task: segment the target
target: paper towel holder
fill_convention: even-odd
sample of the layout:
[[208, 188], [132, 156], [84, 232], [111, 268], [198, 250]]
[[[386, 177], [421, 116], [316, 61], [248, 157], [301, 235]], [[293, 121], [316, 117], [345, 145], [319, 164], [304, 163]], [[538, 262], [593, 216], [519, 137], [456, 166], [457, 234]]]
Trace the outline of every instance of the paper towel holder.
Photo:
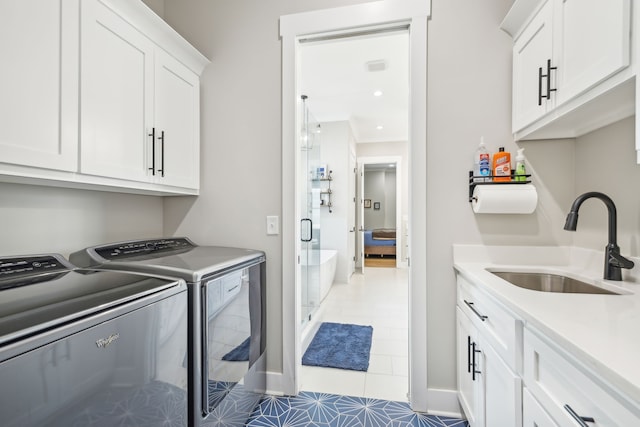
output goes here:
[[[470, 204], [474, 201], [475, 197], [473, 196], [476, 185], [511, 185], [530, 184], [531, 182], [530, 178], [532, 174], [524, 174], [525, 180], [521, 181], [516, 181], [514, 180], [516, 176], [514, 170], [511, 171], [511, 181], [493, 181], [493, 175], [485, 176], [474, 176], [473, 171], [469, 171], [469, 193], [468, 200]], [[489, 181], [483, 182], [477, 182], [474, 180], [478, 178], [481, 179], [486, 179]], [[518, 175], [518, 177], [522, 177], [524, 175]]]

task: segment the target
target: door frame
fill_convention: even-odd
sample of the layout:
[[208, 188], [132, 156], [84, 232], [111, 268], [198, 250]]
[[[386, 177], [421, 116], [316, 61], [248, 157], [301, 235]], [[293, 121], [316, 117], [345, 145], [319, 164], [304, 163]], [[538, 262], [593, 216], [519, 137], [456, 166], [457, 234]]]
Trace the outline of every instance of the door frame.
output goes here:
[[[395, 164], [396, 174], [396, 201], [395, 205], [396, 221], [396, 268], [408, 266], [402, 260], [402, 248], [405, 243], [405, 238], [402, 232], [402, 205], [403, 201], [402, 194], [402, 175], [404, 172], [401, 156], [391, 156], [358, 157], [357, 161], [359, 174], [361, 172], [361, 181], [358, 188], [361, 189], [359, 204], [359, 212], [360, 224], [364, 229], [364, 224], [362, 220], [364, 216], [364, 195], [363, 191], [364, 187], [364, 168], [366, 165], [379, 164]], [[359, 245], [363, 274], [365, 269], [364, 262], [364, 231], [360, 231], [360, 236]]]
[[426, 201], [426, 178], [427, 148], [426, 131], [427, 103], [427, 23], [431, 10], [431, 0], [384, 0], [354, 5], [280, 16], [280, 34], [282, 42], [282, 316], [282, 375], [278, 384], [268, 384], [269, 390], [278, 390], [287, 395], [297, 395], [300, 385], [301, 346], [300, 309], [300, 267], [298, 243], [300, 236], [298, 205], [299, 184], [296, 178], [298, 169], [297, 142], [299, 118], [299, 39], [322, 35], [344, 35], [365, 30], [406, 26], [409, 31], [410, 65], [410, 79], [409, 166], [409, 215], [410, 233], [408, 237], [409, 293], [409, 401], [413, 411], [427, 412], [427, 316], [425, 308], [427, 304]]

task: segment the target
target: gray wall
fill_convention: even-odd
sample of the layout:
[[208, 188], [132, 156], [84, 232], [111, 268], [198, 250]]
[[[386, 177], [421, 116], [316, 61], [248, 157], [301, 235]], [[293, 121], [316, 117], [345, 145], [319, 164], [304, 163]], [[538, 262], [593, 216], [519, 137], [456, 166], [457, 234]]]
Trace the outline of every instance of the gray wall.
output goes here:
[[[427, 191], [428, 260], [413, 260], [428, 263], [428, 363], [430, 388], [455, 389], [455, 284], [451, 252], [452, 243], [499, 245], [560, 245], [573, 244], [600, 249], [606, 240], [604, 208], [585, 203], [576, 234], [563, 231], [564, 215], [576, 195], [585, 190], [598, 189], [609, 192], [618, 204], [621, 252], [638, 256], [640, 223], [637, 196], [630, 197], [619, 182], [637, 183], [640, 167], [634, 164], [633, 123], [630, 119], [576, 140], [521, 142], [539, 194], [539, 205], [534, 215], [473, 215], [467, 199], [467, 174], [472, 166], [472, 156], [482, 135], [492, 151], [503, 145], [514, 154], [517, 147], [511, 135], [511, 38], [498, 27], [513, 1], [432, 0], [432, 17], [429, 23], [428, 58], [428, 183], [412, 191]], [[202, 77], [202, 195], [198, 198], [172, 198], [165, 201], [165, 232], [192, 235], [196, 241], [251, 247], [266, 250], [269, 263], [269, 370], [281, 369], [281, 238], [265, 235], [265, 215], [281, 214], [281, 49], [278, 37], [279, 15], [364, 2], [344, 0], [272, 0], [268, 2], [184, 0], [165, 0], [164, 14], [169, 23], [213, 61]]]
[[88, 246], [103, 243], [140, 238], [161, 236], [163, 232], [163, 201], [161, 197], [132, 195], [29, 185], [0, 183], [0, 255], [14, 255], [56, 252], [65, 255]]
[[281, 236], [266, 236], [266, 215], [282, 216], [281, 131], [281, 47], [279, 36], [279, 19], [281, 15], [364, 2], [364, 0], [280, 0], [260, 1], [238, 0], [165, 0], [164, 11], [166, 21], [212, 61], [201, 78], [201, 195], [197, 198], [172, 199], [165, 202], [165, 232], [192, 236], [198, 243], [230, 245], [265, 250], [267, 257], [268, 303], [268, 370], [280, 372], [282, 368], [282, 247]]
[[[371, 208], [364, 208], [364, 221], [365, 229], [369, 230], [379, 228], [396, 228], [396, 174], [395, 170], [372, 170], [364, 172], [364, 199], [371, 199]], [[376, 202], [380, 202], [380, 209], [376, 210], [374, 207]]]

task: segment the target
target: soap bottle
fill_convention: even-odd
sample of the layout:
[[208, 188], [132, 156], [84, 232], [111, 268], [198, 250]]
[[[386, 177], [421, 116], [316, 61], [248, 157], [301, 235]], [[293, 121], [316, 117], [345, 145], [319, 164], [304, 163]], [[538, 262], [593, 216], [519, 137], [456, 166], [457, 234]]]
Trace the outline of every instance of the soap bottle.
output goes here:
[[474, 182], [482, 182], [489, 181], [490, 171], [490, 155], [485, 145], [483, 136], [481, 137], [480, 142], [475, 154], [474, 161], [474, 168], [473, 172], [474, 178]]
[[523, 151], [524, 153], [524, 148], [517, 149], [516, 161], [515, 174], [514, 181], [527, 181], [526, 173], [526, 169], [524, 156]]
[[511, 164], [510, 153], [504, 151], [504, 147], [499, 147], [498, 153], [494, 154], [493, 159], [492, 171], [493, 175], [493, 180], [496, 182], [511, 181]]

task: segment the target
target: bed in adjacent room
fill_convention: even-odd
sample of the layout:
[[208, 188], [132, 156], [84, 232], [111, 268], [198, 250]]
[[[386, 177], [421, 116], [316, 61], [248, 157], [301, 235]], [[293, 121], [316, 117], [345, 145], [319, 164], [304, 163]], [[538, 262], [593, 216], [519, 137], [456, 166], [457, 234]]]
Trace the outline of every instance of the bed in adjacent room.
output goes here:
[[364, 230], [364, 249], [365, 257], [372, 255], [384, 256], [385, 255], [396, 255], [396, 229], [383, 229]]

